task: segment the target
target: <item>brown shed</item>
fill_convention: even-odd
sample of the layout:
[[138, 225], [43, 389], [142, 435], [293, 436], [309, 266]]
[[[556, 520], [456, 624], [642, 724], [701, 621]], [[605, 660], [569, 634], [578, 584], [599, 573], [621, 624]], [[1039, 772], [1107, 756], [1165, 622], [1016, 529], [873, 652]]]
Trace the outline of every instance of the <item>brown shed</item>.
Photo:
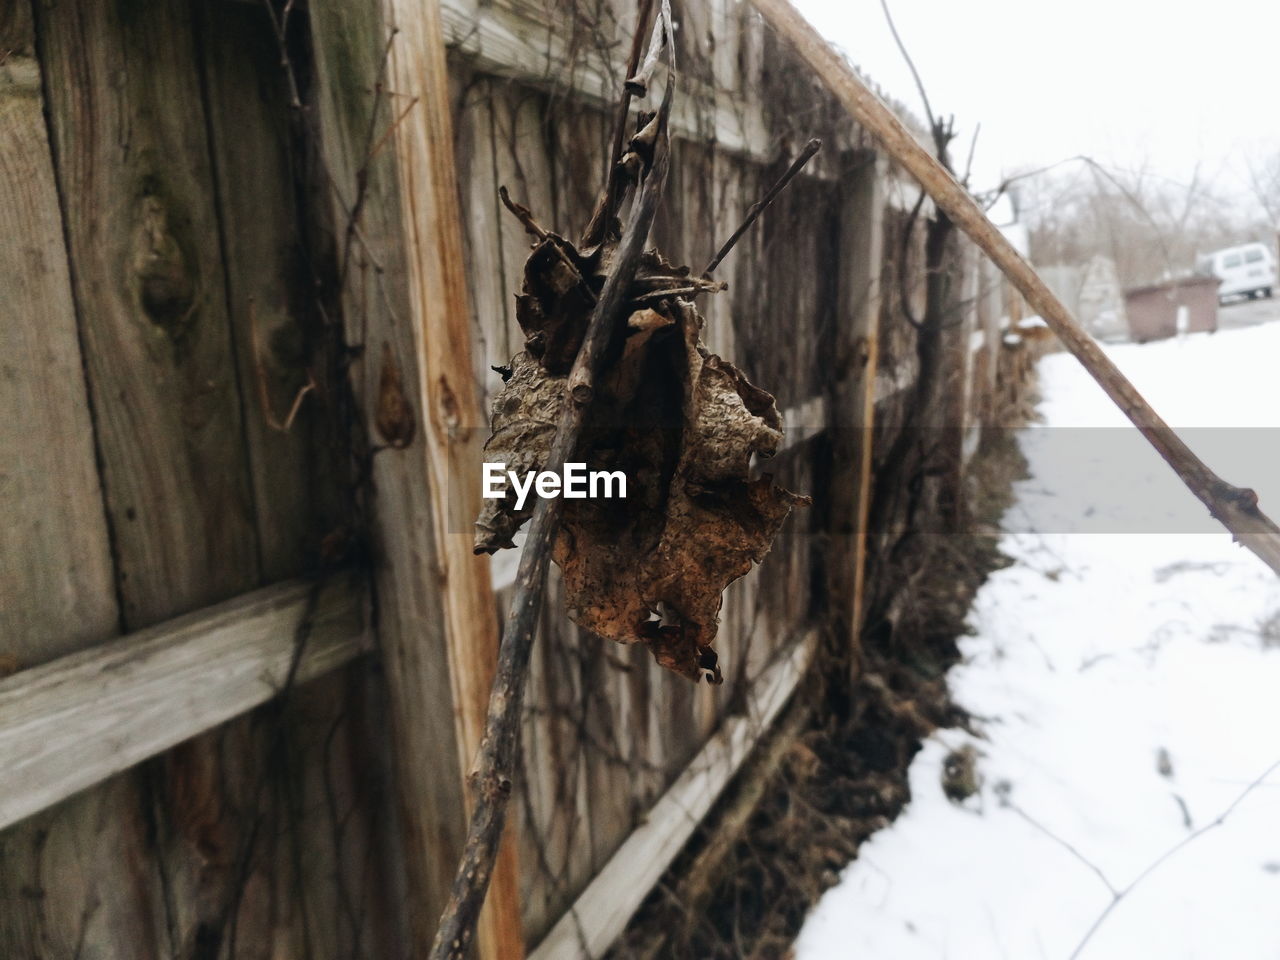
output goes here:
[[1138, 343], [1175, 336], [1181, 332], [1217, 331], [1218, 325], [1218, 279], [1213, 277], [1191, 276], [1128, 290], [1125, 294], [1125, 306], [1131, 338]]

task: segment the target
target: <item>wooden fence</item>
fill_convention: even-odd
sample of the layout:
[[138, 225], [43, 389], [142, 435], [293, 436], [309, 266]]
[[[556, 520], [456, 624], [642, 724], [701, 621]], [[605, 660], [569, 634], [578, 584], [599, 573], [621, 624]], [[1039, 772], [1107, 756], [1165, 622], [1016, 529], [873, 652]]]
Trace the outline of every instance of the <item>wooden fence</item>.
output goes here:
[[[0, 363], [0, 512], [0, 771], [0, 956], [19, 958], [407, 957], [421, 955], [445, 898], [465, 827], [464, 775], [474, 749], [514, 556], [472, 559], [466, 507], [494, 373], [521, 345], [512, 308], [529, 242], [497, 200], [500, 184], [556, 230], [575, 235], [586, 223], [604, 174], [615, 87], [635, 15], [630, 2], [446, 1], [439, 21], [433, 3], [312, 1], [304, 7], [221, 0], [0, 0]], [[653, 240], [671, 259], [700, 267], [806, 139], [822, 136], [825, 149], [718, 271], [730, 290], [705, 302], [708, 345], [778, 396], [788, 441], [770, 468], [789, 489], [818, 494], [814, 508], [794, 514], [765, 564], [728, 591], [718, 643], [727, 683], [712, 689], [659, 670], [644, 649], [616, 647], [570, 625], [553, 579], [530, 680], [515, 820], [481, 932], [484, 956], [597, 957], [607, 948], [794, 690], [820, 641], [855, 645], [866, 569], [863, 549], [877, 422], [892, 424], [914, 375], [910, 333], [893, 300], [905, 217], [917, 194], [743, 3], [677, 2], [681, 81], [673, 172]], [[954, 328], [955, 420], [974, 436], [1000, 412], [1001, 285], [965, 250], [963, 319]], [[449, 236], [450, 204], [461, 209], [462, 236]]]

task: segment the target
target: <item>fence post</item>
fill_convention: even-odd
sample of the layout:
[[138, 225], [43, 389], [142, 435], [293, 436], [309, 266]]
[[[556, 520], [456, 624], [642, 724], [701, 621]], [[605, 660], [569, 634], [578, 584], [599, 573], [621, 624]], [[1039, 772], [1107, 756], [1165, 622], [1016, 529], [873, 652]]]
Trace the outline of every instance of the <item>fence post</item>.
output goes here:
[[[483, 424], [475, 383], [444, 51], [438, 5], [387, 0], [348, 4], [326, 0], [310, 4], [324, 151], [335, 193], [336, 234], [340, 247], [352, 210], [361, 210], [345, 270], [344, 308], [350, 339], [364, 347], [355, 388], [373, 443], [391, 445], [373, 457], [372, 478], [379, 631], [394, 727], [393, 748], [408, 896], [410, 956], [426, 956], [462, 849], [469, 801], [464, 780], [479, 743], [497, 644], [497, 619], [486, 559], [472, 556], [468, 531], [479, 491], [469, 481], [477, 471]], [[495, 871], [489, 907], [479, 926], [482, 958], [523, 956], [514, 844], [507, 842]], [[392, 130], [387, 149], [370, 148], [370, 129], [376, 141]], [[398, 410], [398, 423], [378, 415]]]
[[[497, 611], [486, 557], [473, 554], [472, 525], [480, 504], [478, 470], [488, 426], [473, 378], [472, 335], [445, 46], [438, 0], [386, 0], [387, 18], [400, 32], [390, 51], [388, 78], [394, 91], [417, 98], [417, 106], [395, 130], [395, 146], [410, 288], [410, 309], [417, 340], [423, 430], [433, 508], [438, 586], [442, 600], [461, 774], [465, 781], [479, 748], [485, 724], [498, 648]], [[514, 839], [510, 834], [498, 854], [486, 904], [478, 925], [479, 953], [484, 960], [514, 960], [524, 954]], [[464, 788], [464, 805], [470, 811], [474, 797]]]
[[852, 650], [852, 670], [857, 671], [864, 588], [866, 529], [870, 496], [883, 239], [883, 218], [887, 164], [879, 152], [861, 151], [853, 155], [848, 169], [841, 179], [840, 274], [834, 349], [834, 377], [829, 418], [832, 453], [831, 552], [828, 565], [828, 592], [837, 651]]

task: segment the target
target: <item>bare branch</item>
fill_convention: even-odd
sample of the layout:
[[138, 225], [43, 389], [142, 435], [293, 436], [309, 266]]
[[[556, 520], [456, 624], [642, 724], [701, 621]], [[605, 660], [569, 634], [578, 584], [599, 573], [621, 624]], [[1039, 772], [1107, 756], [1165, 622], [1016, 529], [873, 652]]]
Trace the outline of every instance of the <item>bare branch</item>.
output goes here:
[[[583, 234], [581, 246], [586, 247], [591, 246], [603, 240], [622, 202], [624, 190], [619, 165], [622, 155], [633, 91], [624, 80], [623, 89], [615, 119], [605, 184], [593, 215]], [[638, 69], [648, 22], [655, 0], [639, 0], [637, 23], [628, 60], [625, 77], [630, 78]], [[659, 16], [657, 26], [661, 26], [663, 18]]]
[[902, 231], [897, 268], [900, 305], [904, 317], [912, 327], [918, 331], [923, 330], [923, 323], [914, 313], [911, 301], [908, 278], [908, 259], [911, 240], [915, 225], [926, 197], [925, 191], [921, 190], [917, 200], [909, 214]]
[[1096, 932], [1124, 898], [1157, 869], [1190, 844], [1211, 830], [1223, 824], [1227, 818], [1247, 796], [1264, 783], [1267, 778], [1280, 767], [1280, 759], [1268, 767], [1245, 788], [1216, 818], [1188, 835], [1167, 850], [1143, 870], [1137, 877], [1121, 890], [1113, 892], [1113, 899], [1097, 918], [1071, 953], [1070, 960], [1078, 958]]
[[923, 104], [927, 120], [931, 130], [936, 133], [938, 126], [924, 85], [912, 58], [898, 32], [889, 8], [887, 0], [880, 0], [886, 20], [895, 42], [905, 61], [912, 75]]
[[752, 206], [744, 220], [717, 252], [703, 272], [703, 276], [709, 276], [724, 259], [755, 221], [809, 161], [821, 148], [821, 139], [810, 139], [802, 151], [779, 179], [766, 193], [762, 199]]
[[1050, 830], [1015, 803], [1011, 801], [1005, 801], [1006, 806], [1019, 816], [1031, 826], [1062, 847], [1078, 861], [1096, 875], [1114, 898], [1118, 898], [1122, 895], [1097, 865], [1086, 857], [1072, 844]]
[[545, 242], [550, 242], [560, 261], [566, 265], [583, 289], [592, 303], [596, 301], [596, 294], [560, 244], [554, 239], [548, 231], [539, 224], [527, 208], [511, 199], [507, 187], [503, 185], [499, 187], [500, 199], [510, 212], [524, 225], [527, 232]]
[[649, 85], [657, 65], [660, 61], [662, 51], [665, 47], [666, 34], [662, 17], [654, 22], [653, 33], [643, 65], [634, 75], [629, 76], [625, 82], [625, 88], [633, 97], [642, 98], [647, 95]]
[[976, 146], [981, 128], [981, 124], [979, 121], [975, 126], [968, 152], [964, 173], [961, 182], [967, 187], [969, 183], [976, 150]]

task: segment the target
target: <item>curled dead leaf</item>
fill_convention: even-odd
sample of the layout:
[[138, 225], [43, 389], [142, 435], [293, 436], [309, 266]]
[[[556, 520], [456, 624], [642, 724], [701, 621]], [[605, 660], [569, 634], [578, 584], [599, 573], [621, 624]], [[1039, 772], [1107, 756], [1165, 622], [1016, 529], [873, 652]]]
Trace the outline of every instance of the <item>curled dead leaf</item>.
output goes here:
[[[782, 422], [772, 395], [750, 383], [737, 367], [706, 350], [699, 337], [705, 321], [690, 298], [690, 273], [649, 251], [636, 275], [630, 310], [599, 376], [579, 448], [573, 458], [591, 470], [620, 471], [627, 479], [627, 499], [566, 499], [552, 555], [562, 572], [566, 608], [572, 621], [600, 636], [624, 643], [645, 642], [659, 664], [692, 679], [721, 680], [714, 644], [724, 589], [763, 559], [791, 508], [811, 502], [751, 473], [752, 459], [772, 457], [782, 440]], [[608, 244], [583, 257], [564, 239], [549, 234], [531, 253], [517, 310], [527, 345], [502, 371], [505, 383], [492, 402], [491, 433], [483, 458], [522, 475], [545, 468], [566, 394], [567, 376], [612, 252]], [[476, 525], [476, 552], [491, 552], [513, 545], [513, 535], [532, 513], [532, 498], [516, 511], [514, 495], [486, 501]]]

